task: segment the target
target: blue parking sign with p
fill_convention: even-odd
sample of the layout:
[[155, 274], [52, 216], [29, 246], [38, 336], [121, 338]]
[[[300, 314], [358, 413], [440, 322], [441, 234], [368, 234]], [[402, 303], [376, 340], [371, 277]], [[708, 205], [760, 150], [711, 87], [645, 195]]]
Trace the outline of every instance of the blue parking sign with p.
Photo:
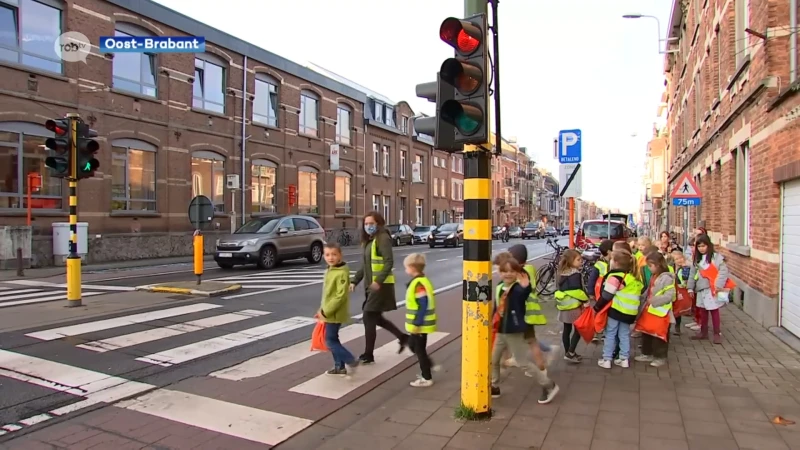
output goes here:
[[582, 162], [582, 143], [581, 130], [577, 129], [570, 130], [560, 130], [558, 137], [558, 159], [561, 164], [580, 163]]

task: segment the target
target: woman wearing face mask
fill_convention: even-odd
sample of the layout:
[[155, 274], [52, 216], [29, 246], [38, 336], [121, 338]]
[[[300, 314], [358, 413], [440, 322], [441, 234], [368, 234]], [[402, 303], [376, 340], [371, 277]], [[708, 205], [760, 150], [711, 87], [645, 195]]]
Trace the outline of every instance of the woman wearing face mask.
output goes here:
[[364, 279], [365, 294], [366, 298], [362, 306], [365, 331], [365, 351], [359, 358], [361, 364], [369, 364], [374, 363], [373, 353], [376, 339], [378, 326], [385, 329], [398, 338], [400, 346], [398, 353], [402, 352], [408, 341], [408, 335], [402, 332], [391, 322], [384, 318], [383, 313], [397, 309], [395, 294], [395, 279], [392, 271], [394, 260], [391, 235], [385, 228], [385, 221], [380, 213], [372, 211], [363, 218], [363, 229], [361, 233], [361, 241], [363, 253], [363, 259], [361, 267], [351, 281], [350, 288], [351, 293], [359, 283]]

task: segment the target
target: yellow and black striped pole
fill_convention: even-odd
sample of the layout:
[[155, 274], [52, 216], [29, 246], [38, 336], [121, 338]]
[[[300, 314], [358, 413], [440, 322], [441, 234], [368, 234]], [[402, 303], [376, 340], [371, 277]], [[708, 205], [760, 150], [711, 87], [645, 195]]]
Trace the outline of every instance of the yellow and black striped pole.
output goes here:
[[464, 180], [464, 231], [462, 335], [462, 372], [461, 399], [463, 405], [471, 408], [479, 415], [489, 415], [491, 411], [491, 381], [490, 370], [492, 306], [492, 280], [491, 195], [491, 153], [478, 146], [466, 145], [463, 153], [465, 171]]
[[77, 163], [78, 141], [77, 130], [80, 119], [79, 114], [67, 114], [70, 126], [69, 153], [69, 212], [70, 234], [69, 254], [66, 261], [67, 293], [68, 307], [77, 307], [82, 305], [81, 282], [81, 259], [78, 253], [78, 211], [77, 182], [78, 178]]

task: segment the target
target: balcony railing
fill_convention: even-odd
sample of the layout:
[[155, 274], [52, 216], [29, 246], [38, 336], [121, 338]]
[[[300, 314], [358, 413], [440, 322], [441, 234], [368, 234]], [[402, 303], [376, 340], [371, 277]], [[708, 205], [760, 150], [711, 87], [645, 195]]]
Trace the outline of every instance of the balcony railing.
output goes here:
[[527, 179], [528, 173], [527, 175], [526, 171], [519, 170], [518, 172], [517, 170], [517, 176], [518, 178]]
[[511, 178], [505, 178], [504, 181], [504, 185], [507, 187], [513, 187], [514, 185], [514, 180]]

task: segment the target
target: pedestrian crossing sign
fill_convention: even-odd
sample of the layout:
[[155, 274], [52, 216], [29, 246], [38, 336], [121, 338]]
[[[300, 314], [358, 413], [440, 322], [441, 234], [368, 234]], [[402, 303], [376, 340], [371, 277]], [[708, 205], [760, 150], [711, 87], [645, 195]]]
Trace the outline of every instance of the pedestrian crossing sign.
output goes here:
[[696, 198], [698, 199], [702, 197], [699, 187], [697, 185], [688, 173], [685, 173], [676, 184], [671, 194], [671, 198], [681, 198], [685, 199], [690, 198]]

